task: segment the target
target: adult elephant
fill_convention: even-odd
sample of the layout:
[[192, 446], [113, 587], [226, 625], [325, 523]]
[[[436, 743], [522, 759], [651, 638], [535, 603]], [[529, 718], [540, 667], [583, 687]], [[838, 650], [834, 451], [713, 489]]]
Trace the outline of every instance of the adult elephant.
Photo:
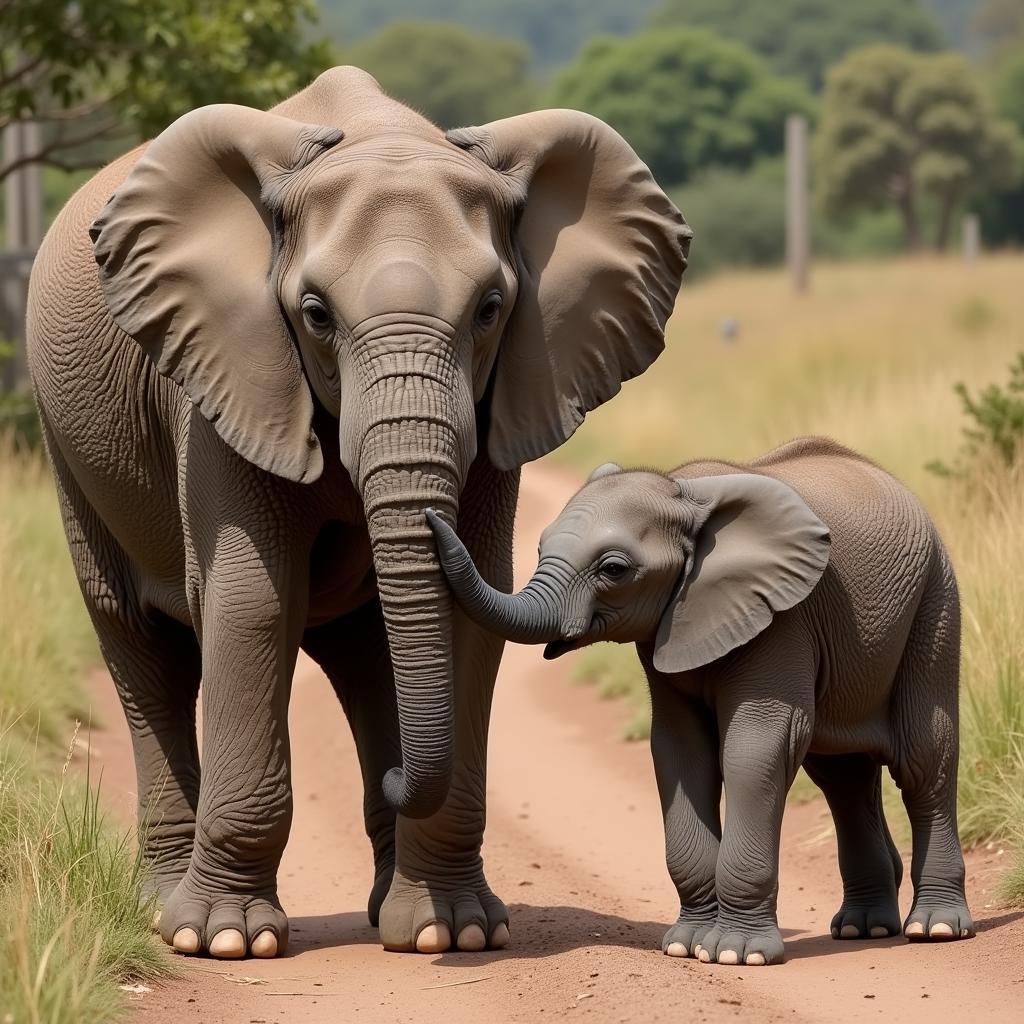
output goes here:
[[[487, 722], [502, 643], [453, 610], [423, 509], [433, 507], [458, 529], [491, 584], [508, 589], [518, 467], [562, 444], [584, 417], [657, 358], [685, 263], [690, 230], [639, 159], [610, 127], [580, 112], [542, 111], [447, 134], [388, 96], [358, 68], [335, 68], [269, 113], [226, 104], [200, 108], [98, 174], [64, 209], [42, 245], [31, 282], [28, 355], [78, 579], [132, 730], [146, 856], [162, 903], [161, 935], [179, 951], [224, 957], [277, 955], [287, 944], [287, 920], [277, 897], [276, 874], [292, 818], [286, 703], [300, 645], [325, 668], [351, 721], [363, 772], [365, 817], [377, 868], [368, 911], [387, 949], [433, 952], [507, 943], [507, 910], [485, 884], [482, 863]], [[201, 778], [194, 719], [201, 675], [204, 725]]]

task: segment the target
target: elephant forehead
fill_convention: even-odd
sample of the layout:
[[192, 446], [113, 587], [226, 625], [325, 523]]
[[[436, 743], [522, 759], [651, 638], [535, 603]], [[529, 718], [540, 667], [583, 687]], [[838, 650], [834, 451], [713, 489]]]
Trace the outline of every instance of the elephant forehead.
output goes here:
[[429, 267], [445, 263], [475, 282], [494, 274], [498, 264], [498, 251], [507, 260], [504, 225], [512, 219], [499, 198], [480, 176], [465, 169], [460, 163], [442, 155], [415, 161], [363, 158], [342, 160], [310, 185], [295, 216], [305, 237], [305, 257], [311, 274], [326, 287], [361, 261], [368, 263], [389, 258], [383, 247], [405, 248], [399, 259]]

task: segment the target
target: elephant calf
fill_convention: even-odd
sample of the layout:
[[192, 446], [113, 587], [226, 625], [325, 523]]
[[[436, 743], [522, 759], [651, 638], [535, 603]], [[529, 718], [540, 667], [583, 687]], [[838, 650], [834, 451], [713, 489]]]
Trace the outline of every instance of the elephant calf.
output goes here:
[[[787, 792], [801, 764], [825, 793], [835, 821], [845, 898], [830, 927], [834, 938], [882, 938], [900, 933], [898, 894], [903, 865], [883, 817], [880, 765], [887, 764], [902, 792], [913, 829], [913, 906], [901, 930], [912, 940], [956, 939], [973, 935], [956, 822], [960, 616], [956, 579], [942, 544], [922, 505], [898, 481], [870, 461], [824, 438], [796, 439], [745, 466], [718, 461], [691, 462], [666, 475], [602, 465], [542, 535], [539, 566], [526, 589], [509, 597], [484, 584], [457, 536], [441, 519], [431, 517], [445, 571], [456, 598], [470, 617], [511, 641], [546, 642], [548, 659], [600, 640], [635, 643], [650, 684], [653, 708], [651, 745], [665, 821], [667, 863], [680, 897], [681, 913], [662, 941], [665, 953], [727, 964], [781, 963], [785, 949], [776, 916], [780, 830]], [[719, 816], [723, 782], [728, 796], [724, 830]]]

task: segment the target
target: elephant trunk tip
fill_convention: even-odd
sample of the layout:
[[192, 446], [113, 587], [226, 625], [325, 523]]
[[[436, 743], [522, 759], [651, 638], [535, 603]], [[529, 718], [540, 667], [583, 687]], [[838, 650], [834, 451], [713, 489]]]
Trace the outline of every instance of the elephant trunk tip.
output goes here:
[[448, 775], [443, 776], [443, 780], [428, 787], [412, 787], [403, 768], [393, 767], [386, 772], [382, 784], [382, 791], [386, 801], [398, 813], [411, 819], [422, 819], [430, 817], [440, 811], [446, 801], [448, 793]]

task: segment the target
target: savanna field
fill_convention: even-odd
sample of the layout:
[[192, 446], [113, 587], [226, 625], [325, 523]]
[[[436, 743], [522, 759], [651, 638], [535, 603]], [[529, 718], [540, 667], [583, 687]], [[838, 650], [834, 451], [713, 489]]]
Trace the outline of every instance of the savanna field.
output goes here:
[[[604, 461], [670, 467], [705, 454], [743, 461], [800, 434], [827, 434], [879, 461], [913, 487], [934, 516], [959, 572], [964, 610], [961, 834], [966, 844], [993, 840], [1011, 850], [1024, 839], [1024, 464], [1007, 465], [990, 453], [971, 455], [964, 448], [965, 417], [953, 385], [962, 381], [973, 395], [991, 383], [1006, 384], [1011, 363], [1024, 346], [1021, 302], [1024, 256], [988, 256], [972, 269], [953, 258], [816, 267], [810, 294], [796, 298], [782, 271], [731, 273], [684, 285], [664, 357], [592, 417], [556, 458], [582, 474]], [[0, 1006], [17, 1008], [16, 1020], [56, 1022], [113, 1019], [120, 999], [117, 984], [166, 972], [168, 961], [147, 933], [151, 908], [139, 907], [140, 886], [132, 844], [102, 820], [75, 773], [65, 773], [67, 753], [86, 739], [85, 725], [75, 738], [74, 719], [87, 717], [79, 681], [98, 656], [70, 568], [50, 479], [36, 458], [3, 445], [0, 472], [5, 513], [0, 522], [0, 607], [7, 657], [0, 665], [0, 877], [4, 882], [0, 902]], [[647, 711], [645, 687], [631, 649], [601, 645], [578, 657], [579, 672], [609, 696], [623, 696], [623, 733], [644, 736]], [[1008, 853], [1003, 899], [1024, 903], [1024, 859], [1014, 868]], [[942, 477], [925, 466], [939, 459], [958, 472]], [[722, 324], [731, 319], [737, 329], [732, 340], [723, 340]]]

